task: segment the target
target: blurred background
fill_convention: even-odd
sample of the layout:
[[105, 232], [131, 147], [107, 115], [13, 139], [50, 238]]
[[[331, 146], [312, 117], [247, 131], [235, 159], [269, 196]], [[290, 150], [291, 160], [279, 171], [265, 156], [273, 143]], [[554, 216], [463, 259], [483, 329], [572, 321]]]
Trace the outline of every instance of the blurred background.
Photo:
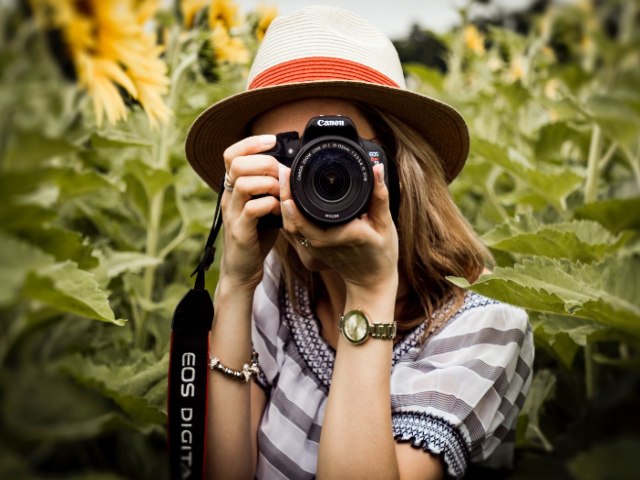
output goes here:
[[[190, 274], [199, 259], [212, 218], [216, 197], [186, 164], [183, 142], [187, 128], [204, 107], [243, 88], [248, 66], [273, 16], [307, 4], [301, 1], [166, 0], [0, 0], [0, 399], [0, 478], [166, 479], [166, 380], [170, 323], [175, 305], [193, 283]], [[398, 47], [410, 88], [439, 98], [459, 108], [471, 126], [472, 146], [468, 164], [450, 188], [458, 205], [496, 256], [497, 268], [474, 285], [452, 278], [459, 285], [528, 309], [536, 341], [535, 379], [518, 423], [515, 470], [488, 474], [486, 478], [640, 479], [640, 267], [640, 4], [637, 0], [525, 1], [474, 1], [397, 0], [386, 5], [355, 1], [341, 2], [386, 31]], [[206, 278], [211, 289], [219, 272], [214, 265]]]

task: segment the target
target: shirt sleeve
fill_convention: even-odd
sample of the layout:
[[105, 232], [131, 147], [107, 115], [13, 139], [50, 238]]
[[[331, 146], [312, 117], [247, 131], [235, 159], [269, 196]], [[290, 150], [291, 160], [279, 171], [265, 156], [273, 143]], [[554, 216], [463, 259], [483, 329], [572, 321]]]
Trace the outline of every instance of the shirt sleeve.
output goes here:
[[261, 282], [256, 289], [254, 296], [252, 314], [252, 342], [253, 348], [258, 354], [258, 361], [261, 372], [255, 380], [264, 390], [269, 390], [276, 380], [283, 358], [283, 347], [286, 334], [282, 330], [279, 307], [279, 289], [281, 274], [281, 268], [274, 252], [270, 252], [265, 261], [263, 277]]
[[484, 463], [496, 467], [508, 467], [512, 461], [516, 420], [531, 383], [534, 353], [533, 338], [526, 311], [472, 294], [461, 309], [438, 334], [428, 339], [420, 348], [414, 349], [402, 358], [393, 370], [391, 381], [392, 418], [394, 438], [401, 442], [407, 442], [441, 458], [449, 475], [459, 478], [464, 475], [470, 463]]

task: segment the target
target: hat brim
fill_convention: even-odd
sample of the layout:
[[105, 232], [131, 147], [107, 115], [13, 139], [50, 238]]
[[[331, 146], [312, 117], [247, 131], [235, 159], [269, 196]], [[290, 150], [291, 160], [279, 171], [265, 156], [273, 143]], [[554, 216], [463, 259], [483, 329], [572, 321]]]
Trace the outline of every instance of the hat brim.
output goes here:
[[461, 115], [452, 107], [435, 99], [410, 91], [397, 88], [354, 81], [332, 80], [270, 86], [242, 92], [215, 103], [200, 114], [194, 122], [188, 133], [185, 146], [187, 159], [198, 174], [214, 191], [218, 192], [225, 172], [223, 153], [227, 147], [247, 136], [247, 125], [255, 117], [279, 105], [304, 98], [337, 98], [373, 106], [393, 115], [410, 126], [428, 142], [440, 157], [447, 182], [451, 182], [458, 174], [466, 161], [469, 149], [469, 135], [467, 126]]

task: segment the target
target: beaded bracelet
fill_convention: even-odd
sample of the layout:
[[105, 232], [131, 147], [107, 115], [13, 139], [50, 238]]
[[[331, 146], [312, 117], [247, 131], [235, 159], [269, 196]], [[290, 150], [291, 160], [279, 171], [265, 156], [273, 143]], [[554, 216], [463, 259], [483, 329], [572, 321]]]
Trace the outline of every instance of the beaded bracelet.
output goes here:
[[244, 363], [241, 370], [234, 370], [226, 366], [216, 357], [214, 357], [210, 354], [209, 368], [212, 370], [217, 370], [228, 376], [237, 380], [243, 383], [247, 383], [253, 375], [257, 376], [260, 372], [260, 368], [258, 364], [258, 352], [252, 351], [250, 363]]

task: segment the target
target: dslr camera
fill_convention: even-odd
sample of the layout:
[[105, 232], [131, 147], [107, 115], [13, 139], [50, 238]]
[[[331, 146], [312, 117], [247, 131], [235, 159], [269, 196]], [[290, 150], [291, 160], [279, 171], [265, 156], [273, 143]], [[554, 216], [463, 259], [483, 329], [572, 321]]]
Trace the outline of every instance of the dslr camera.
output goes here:
[[[312, 222], [325, 228], [346, 223], [366, 212], [375, 181], [372, 168], [379, 163], [385, 164], [385, 182], [389, 187], [389, 177], [392, 177], [393, 187], [397, 184], [394, 165], [390, 165], [381, 146], [371, 141], [360, 138], [352, 120], [348, 117], [335, 115], [336, 116], [317, 116], [310, 119], [300, 138], [297, 132], [286, 132], [277, 134], [275, 148], [262, 153], [274, 156], [280, 163], [290, 168], [290, 192], [299, 210]], [[267, 215], [259, 220], [258, 226], [268, 228], [281, 228], [283, 219], [277, 215]], [[393, 192], [397, 192], [397, 188], [389, 188]]]

